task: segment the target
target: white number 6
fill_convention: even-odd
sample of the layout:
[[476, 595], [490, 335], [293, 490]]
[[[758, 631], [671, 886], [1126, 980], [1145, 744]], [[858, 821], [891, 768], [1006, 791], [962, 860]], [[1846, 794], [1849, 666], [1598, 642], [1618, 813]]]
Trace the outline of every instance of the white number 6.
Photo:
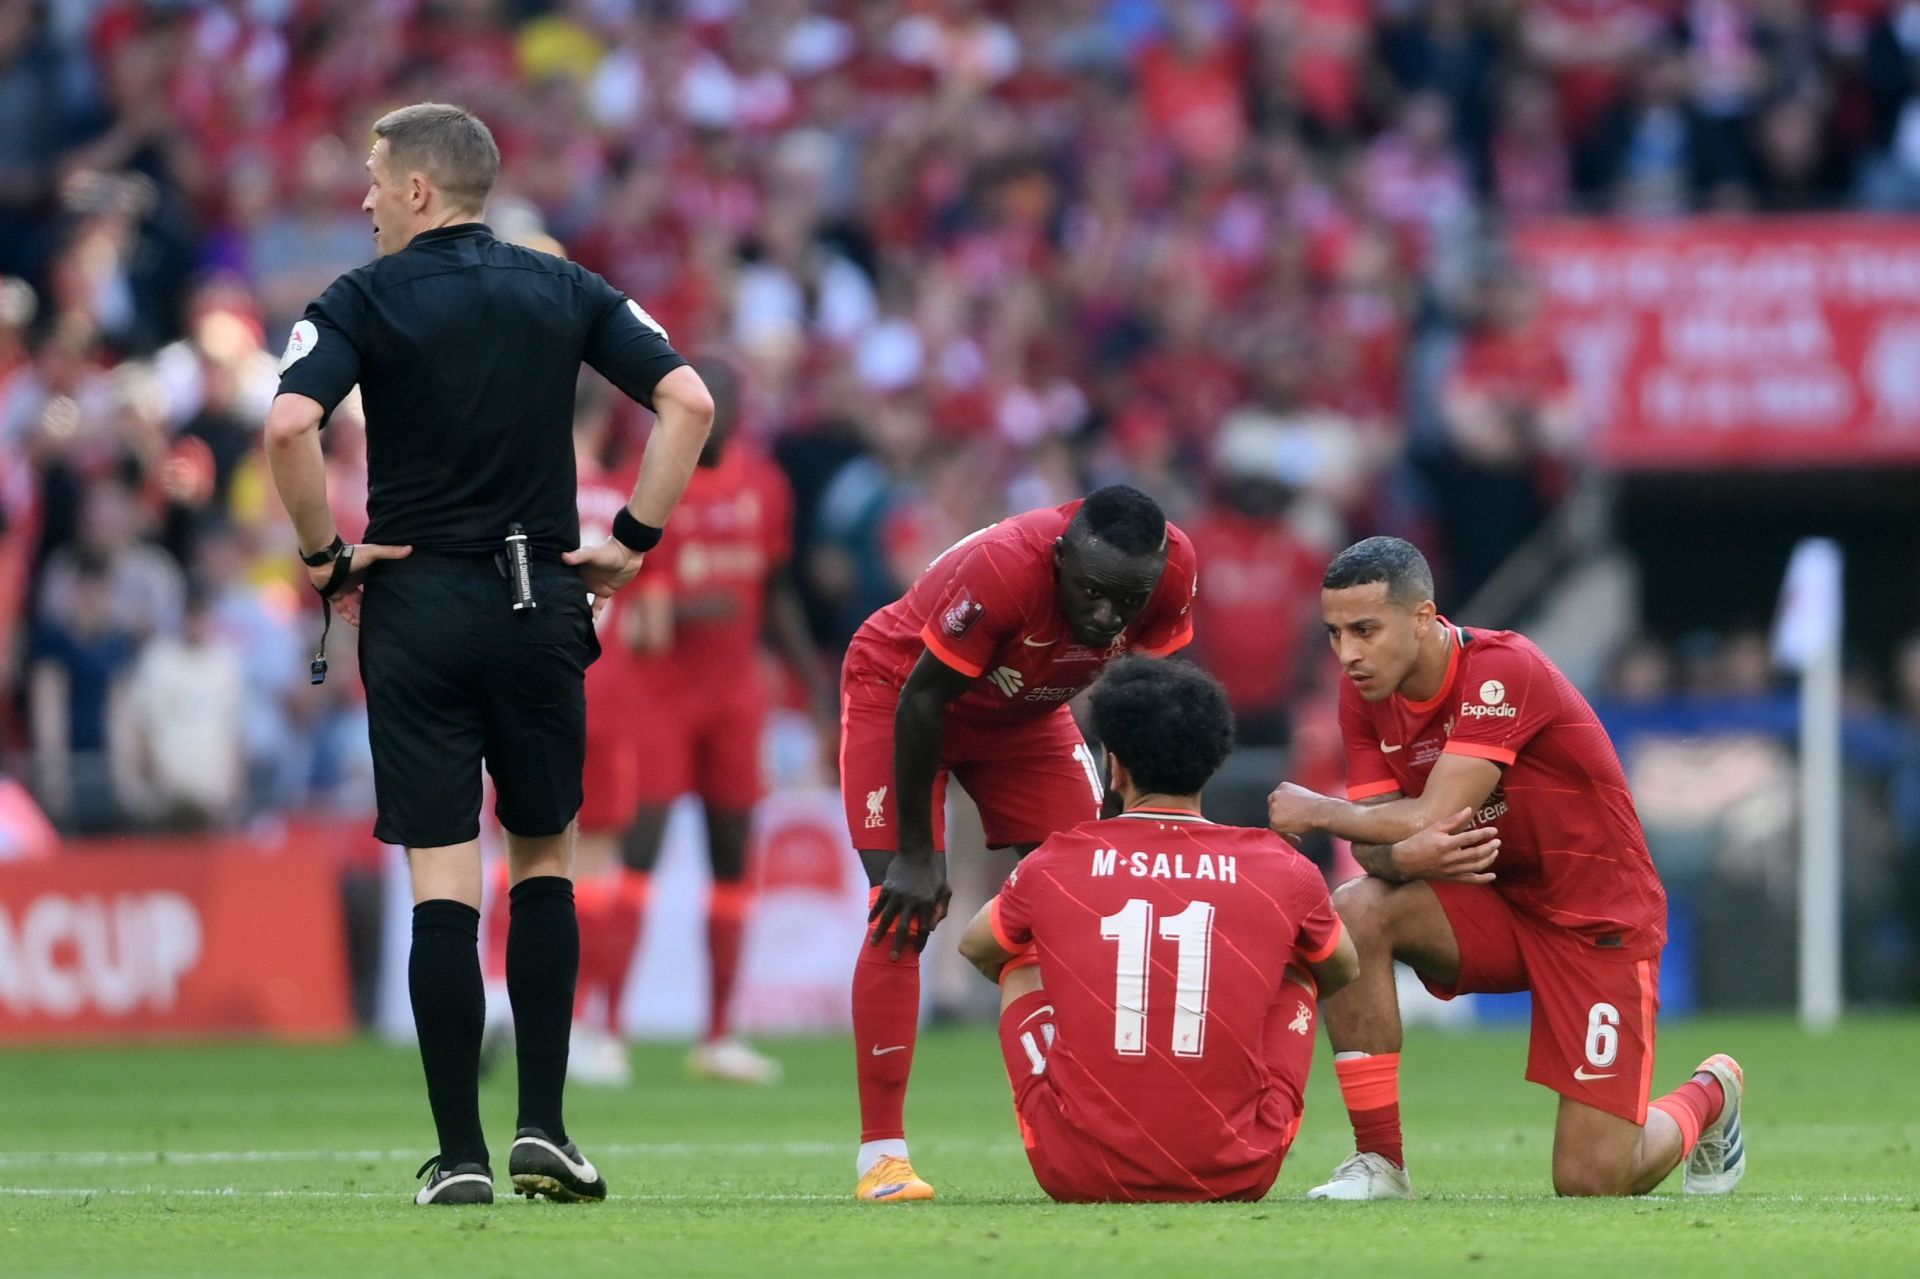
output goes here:
[[1612, 1065], [1618, 1055], [1619, 1037], [1617, 1028], [1620, 1020], [1619, 1011], [1611, 1004], [1603, 1002], [1594, 1004], [1590, 1010], [1588, 1030], [1585, 1045], [1585, 1051], [1588, 1062], [1597, 1068]]

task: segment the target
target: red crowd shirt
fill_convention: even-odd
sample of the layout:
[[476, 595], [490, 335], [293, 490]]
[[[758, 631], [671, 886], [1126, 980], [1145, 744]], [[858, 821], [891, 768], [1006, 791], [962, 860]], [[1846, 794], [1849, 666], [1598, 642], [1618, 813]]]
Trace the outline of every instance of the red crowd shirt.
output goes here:
[[1268, 830], [1216, 825], [1188, 812], [1141, 809], [1054, 835], [1023, 860], [995, 900], [990, 917], [997, 940], [1010, 951], [1033, 943], [1058, 1031], [1045, 1061], [1065, 1115], [1124, 1187], [1192, 1187], [1196, 1199], [1236, 1192], [1272, 1164], [1298, 1125], [1305, 1078], [1291, 1078], [1273, 1067], [1291, 1038], [1315, 1032], [1313, 997], [1304, 970], [1289, 979], [1288, 966], [1323, 962], [1334, 953], [1343, 929], [1319, 870]]
[[1208, 591], [1195, 599], [1196, 658], [1224, 684], [1235, 711], [1266, 711], [1288, 699], [1308, 633], [1303, 618], [1316, 617], [1324, 557], [1308, 548], [1282, 521], [1251, 518], [1223, 508], [1205, 513], [1191, 528], [1196, 554], [1208, 560]]
[[743, 678], [757, 667], [769, 578], [791, 557], [792, 499], [789, 483], [774, 462], [744, 445], [730, 443], [717, 467], [697, 467], [657, 550], [648, 555], [634, 584], [637, 591], [668, 591], [679, 605], [710, 606], [718, 616], [698, 620], [676, 613], [671, 646], [664, 654], [638, 654], [633, 659], [637, 672], [693, 683]]
[[1419, 796], [1438, 757], [1448, 753], [1493, 761], [1503, 767], [1503, 778], [1475, 819], [1498, 828], [1501, 844], [1492, 886], [1520, 911], [1590, 939], [1598, 946], [1635, 959], [1657, 954], [1666, 938], [1666, 899], [1613, 744], [1585, 699], [1533, 643], [1515, 632], [1452, 629], [1455, 640], [1442, 689], [1431, 701], [1413, 702], [1398, 694], [1370, 704], [1343, 678], [1340, 716], [1347, 757], [1349, 798], [1357, 801], [1396, 791]]
[[1098, 650], [1077, 642], [1057, 608], [1054, 548], [1081, 504], [1079, 500], [1010, 518], [967, 536], [937, 558], [900, 600], [874, 613], [855, 635], [846, 658], [847, 674], [901, 689], [923, 651], [977, 681], [951, 705], [953, 715], [975, 722], [1032, 719], [1052, 711], [1089, 685], [1109, 661], [1135, 651], [1163, 657], [1193, 639], [1191, 612], [1196, 587], [1196, 555], [1185, 533], [1169, 523], [1167, 564], [1146, 608], [1111, 645]]
[[1469, 339], [1462, 353], [1460, 364], [1453, 376], [1456, 385], [1478, 391], [1510, 403], [1534, 404], [1569, 391], [1573, 385], [1571, 373], [1557, 345], [1545, 332], [1535, 329], [1517, 333], [1488, 332]]

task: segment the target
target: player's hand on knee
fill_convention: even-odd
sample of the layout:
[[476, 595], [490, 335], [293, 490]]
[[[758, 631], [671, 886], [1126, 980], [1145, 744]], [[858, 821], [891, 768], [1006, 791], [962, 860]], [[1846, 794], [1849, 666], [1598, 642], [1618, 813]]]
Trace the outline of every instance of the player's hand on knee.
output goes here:
[[930, 932], [943, 916], [951, 896], [943, 863], [932, 856], [916, 857], [896, 855], [890, 863], [869, 916], [874, 928], [869, 943], [878, 946], [886, 943], [891, 932], [890, 957], [897, 960], [909, 945], [916, 951], [923, 951]]
[[1501, 848], [1497, 829], [1490, 826], [1473, 826], [1474, 810], [1463, 809], [1429, 825], [1409, 838], [1393, 845], [1394, 868], [1407, 878], [1472, 883], [1490, 883], [1496, 878], [1491, 869]]

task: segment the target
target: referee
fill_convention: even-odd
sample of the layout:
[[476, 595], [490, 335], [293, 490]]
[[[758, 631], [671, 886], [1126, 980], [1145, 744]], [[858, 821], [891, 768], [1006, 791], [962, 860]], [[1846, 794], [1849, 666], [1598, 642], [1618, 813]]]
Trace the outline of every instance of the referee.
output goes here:
[[[580, 940], [569, 872], [576, 814], [582, 800], [586, 667], [599, 655], [593, 620], [608, 598], [634, 576], [689, 482], [714, 412], [706, 387], [641, 306], [573, 262], [498, 241], [480, 219], [501, 160], [487, 125], [457, 106], [429, 103], [396, 109], [375, 123], [365, 208], [380, 257], [334, 281], [292, 329], [266, 428], [267, 458], [314, 585], [360, 631], [381, 840], [407, 847], [415, 905], [408, 982], [439, 1146], [417, 1204], [491, 1203], [492, 1175], [478, 1108], [478, 1062], [485, 1006], [477, 946], [482, 877], [478, 840], [482, 761], [496, 786], [496, 814], [507, 833], [512, 889], [505, 970], [518, 1041], [518, 1125], [508, 1167], [517, 1193], [567, 1200], [603, 1200], [606, 1183], [568, 1138], [561, 1110]], [[580, 548], [571, 429], [576, 376], [583, 360], [658, 416], [634, 493], [606, 543]], [[367, 427], [370, 520], [364, 545], [343, 546], [330, 512], [319, 430], [356, 382], [362, 389]]]

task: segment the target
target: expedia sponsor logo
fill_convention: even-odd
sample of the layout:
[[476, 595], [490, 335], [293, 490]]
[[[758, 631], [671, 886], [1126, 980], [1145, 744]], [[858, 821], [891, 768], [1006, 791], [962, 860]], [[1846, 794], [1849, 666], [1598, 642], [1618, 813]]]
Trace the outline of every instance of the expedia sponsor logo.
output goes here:
[[1510, 705], [1491, 706], [1464, 702], [1459, 710], [1462, 718], [1515, 718], [1519, 713], [1517, 707]]

